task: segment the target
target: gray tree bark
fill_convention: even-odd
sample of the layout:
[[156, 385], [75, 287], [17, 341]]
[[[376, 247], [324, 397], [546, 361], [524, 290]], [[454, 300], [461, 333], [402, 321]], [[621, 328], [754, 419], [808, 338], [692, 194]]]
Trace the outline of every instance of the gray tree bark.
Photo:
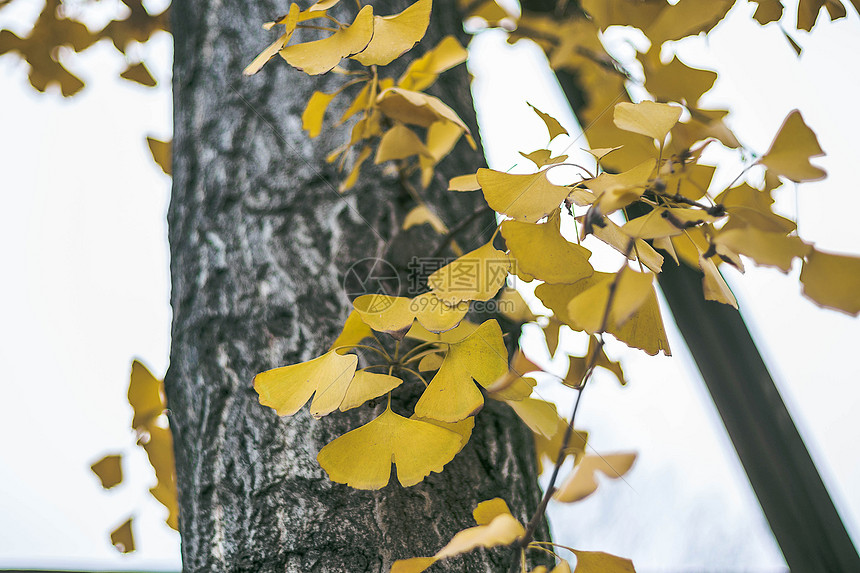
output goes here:
[[[305, 410], [283, 419], [259, 403], [251, 382], [257, 372], [306, 360], [322, 354], [337, 335], [350, 307], [340, 282], [350, 262], [385, 252], [389, 259], [431, 252], [440, 241], [423, 230], [399, 233], [399, 223], [414, 204], [398, 179], [367, 163], [357, 187], [343, 196], [336, 192], [341, 176], [323, 158], [346, 138], [345, 130], [328, 130], [312, 141], [301, 130], [300, 114], [313, 90], [333, 91], [343, 78], [305, 76], [276, 57], [259, 75], [245, 79], [240, 71], [274, 37], [260, 30], [260, 24], [287, 10], [287, 2], [174, 0], [171, 26], [175, 40], [173, 193], [169, 211], [173, 316], [171, 362], [165, 382], [175, 445], [183, 561], [185, 571], [386, 572], [395, 559], [434, 554], [460, 529], [474, 525], [471, 512], [477, 502], [500, 495], [524, 523], [540, 501], [532, 437], [507, 407], [491, 402], [479, 416], [469, 445], [444, 470], [412, 488], [403, 488], [395, 481], [377, 492], [358, 491], [330, 481], [315, 460], [321, 446], [379, 413], [370, 406], [314, 421]], [[483, 201], [478, 194], [448, 193], [436, 182], [425, 196], [450, 227], [472, 213]], [[435, 88], [478, 133], [464, 66], [448, 74]], [[483, 551], [436, 566], [431, 570], [498, 571], [510, 565], [511, 551]], [[445, 34], [463, 35], [454, 1], [438, 1], [425, 44], [432, 47]], [[440, 167], [441, 179], [470, 172], [483, 165], [482, 155], [462, 144]], [[487, 240], [495, 224], [489, 214], [458, 240], [467, 249]], [[397, 13], [405, 2], [377, 5], [380, 14]], [[335, 101], [327, 117], [339, 117], [347, 100]], [[395, 405], [404, 412], [415, 395]]]

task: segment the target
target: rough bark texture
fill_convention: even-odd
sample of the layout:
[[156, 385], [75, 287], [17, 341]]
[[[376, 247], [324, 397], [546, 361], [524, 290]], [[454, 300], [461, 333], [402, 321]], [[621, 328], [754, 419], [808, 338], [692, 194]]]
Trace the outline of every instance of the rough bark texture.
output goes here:
[[[184, 570], [189, 571], [387, 571], [394, 559], [434, 554], [456, 531], [474, 524], [470, 514], [476, 502], [501, 495], [524, 523], [539, 500], [532, 438], [507, 407], [489, 403], [479, 417], [470, 443], [443, 472], [404, 490], [394, 481], [379, 492], [358, 491], [330, 482], [315, 460], [321, 446], [380, 412], [368, 406], [314, 421], [305, 410], [287, 419], [260, 405], [251, 381], [257, 372], [318, 357], [335, 338], [350, 307], [340, 282], [350, 262], [385, 252], [392, 258], [422, 247], [430, 253], [439, 241], [422, 230], [398, 234], [398, 222], [414, 204], [396, 178], [367, 163], [358, 186], [343, 197], [336, 192], [341, 176], [323, 158], [345, 138], [344, 130], [326, 132], [312, 142], [301, 129], [300, 113], [314, 89], [330, 91], [343, 80], [339, 77], [309, 78], [276, 58], [255, 78], [243, 78], [240, 71], [272, 38], [259, 25], [288, 9], [286, 2], [176, 0], [173, 4], [175, 127], [172, 200], [169, 213], [174, 317], [170, 368], [165, 382], [175, 442]], [[437, 184], [426, 195], [446, 222], [452, 226], [479, 206], [480, 195], [447, 193]], [[466, 70], [462, 66], [436, 87], [476, 131]], [[432, 570], [498, 571], [510, 564], [510, 551], [479, 552]], [[453, 2], [436, 2], [427, 45], [462, 29]], [[484, 162], [480, 154], [462, 145], [439, 169], [445, 178], [473, 171]], [[466, 248], [488, 238], [494, 224], [489, 215], [459, 241]], [[380, 14], [399, 12], [404, 3], [379, 3]], [[327, 117], [339, 117], [344, 103], [335, 102]]]

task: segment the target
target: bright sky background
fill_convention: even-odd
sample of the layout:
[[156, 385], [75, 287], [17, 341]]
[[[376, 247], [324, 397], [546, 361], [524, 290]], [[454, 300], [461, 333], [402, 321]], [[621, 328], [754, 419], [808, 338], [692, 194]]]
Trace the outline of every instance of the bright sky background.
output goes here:
[[[146, 492], [154, 481], [143, 454], [133, 446], [126, 392], [131, 358], [139, 357], [160, 377], [167, 369], [170, 318], [165, 216], [170, 182], [149, 159], [144, 136], [171, 137], [170, 39], [163, 34], [143, 49], [160, 86], [150, 90], [116, 78], [125, 65], [112, 46], [102, 43], [77, 57], [71, 66], [89, 82], [83, 93], [72, 99], [36, 94], [26, 82], [26, 65], [12, 57], [0, 57], [0, 177], [4, 207], [0, 213], [0, 255], [7, 279], [0, 284], [0, 361], [4, 372], [0, 427], [0, 566], [179, 569], [178, 535], [160, 523], [167, 513]], [[586, 390], [577, 425], [591, 432], [591, 445], [600, 453], [635, 450], [640, 458], [625, 480], [604, 481], [599, 492], [586, 501], [550, 511], [556, 541], [582, 549], [609, 551], [632, 558], [638, 570], [781, 570], [783, 562], [703, 385], [674, 327], [669, 326], [674, 358], [652, 358], [612, 343], [609, 356], [620, 357], [631, 382], [625, 389], [602, 375]], [[860, 50], [860, 23], [855, 13], [831, 25], [822, 19], [813, 34], [792, 33], [806, 51], [799, 61], [774, 24], [763, 29], [748, 18], [755, 5], [739, 5], [708, 39], [689, 39], [674, 46], [687, 64], [720, 71], [720, 79], [703, 101], [714, 106], [732, 105], [734, 131], [749, 147], [764, 153], [787, 113], [798, 107], [828, 155], [815, 161], [829, 172], [826, 181], [776, 191], [780, 211], [799, 218], [800, 235], [825, 250], [860, 254], [860, 236], [852, 219], [860, 210], [860, 195], [854, 174], [860, 119], [846, 101], [860, 90], [860, 77], [844, 63]], [[819, 308], [799, 295], [799, 265], [788, 275], [750, 265], [745, 276], [727, 273], [750, 328], [855, 540], [860, 535], [860, 463], [856, 442], [860, 396], [856, 350], [859, 320]], [[519, 161], [518, 150], [530, 151], [544, 144], [545, 130], [524, 101], [555, 115], [573, 132], [576, 125], [534, 45], [506, 46], [502, 33], [486, 32], [476, 37], [470, 68], [490, 166], [506, 170]], [[104, 492], [88, 466], [108, 452], [127, 453], [126, 484]], [[110, 544], [107, 533], [134, 513], [137, 553], [120, 557]], [[0, 12], [0, 26], [23, 31], [42, 6], [16, 3]], [[523, 341], [531, 359], [561, 375], [567, 361], [550, 361], [536, 328]], [[542, 380], [537, 391], [567, 412], [572, 394]], [[567, 335], [561, 344], [578, 351], [582, 340]], [[725, 183], [739, 170], [733, 165], [717, 175]], [[624, 52], [623, 35], [612, 35], [617, 53]]]

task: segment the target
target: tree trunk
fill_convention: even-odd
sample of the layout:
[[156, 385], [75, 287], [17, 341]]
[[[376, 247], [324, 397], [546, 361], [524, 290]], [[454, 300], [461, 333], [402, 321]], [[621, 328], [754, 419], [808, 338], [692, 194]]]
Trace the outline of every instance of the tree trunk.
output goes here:
[[[331, 482], [315, 460], [321, 446], [380, 412], [368, 406], [314, 421], [305, 409], [287, 419], [260, 405], [251, 381], [256, 373], [320, 356], [336, 337], [350, 307], [340, 282], [350, 262], [384, 253], [394, 259], [421, 247], [431, 253], [440, 240], [421, 229], [399, 234], [402, 217], [414, 204], [398, 179], [367, 162], [357, 186], [343, 196], [336, 192], [341, 175], [323, 158], [347, 137], [344, 129], [328, 130], [312, 141], [301, 129], [301, 112], [314, 89], [332, 92], [343, 77], [309, 77], [276, 58], [254, 78], [243, 78], [241, 71], [272, 38], [259, 25], [286, 11], [287, 4], [272, 2], [175, 0], [172, 10], [172, 30], [175, 40], [173, 193], [169, 211], [173, 316], [171, 362], [165, 383], [175, 446], [184, 570], [189, 571], [387, 571], [394, 559], [434, 554], [459, 530], [474, 525], [471, 512], [477, 502], [500, 495], [524, 523], [539, 502], [532, 437], [508, 408], [491, 402], [479, 416], [469, 445], [446, 468], [415, 487], [403, 488], [395, 481], [376, 492], [359, 491]], [[480, 206], [480, 194], [447, 193], [437, 181], [425, 196], [451, 227]], [[461, 65], [435, 87], [477, 133], [466, 69]], [[435, 570], [498, 571], [510, 564], [511, 551], [477, 552]], [[453, 0], [436, 5], [425, 45], [432, 46], [446, 34], [463, 35]], [[475, 171], [484, 162], [481, 155], [462, 144], [438, 169], [444, 178]], [[465, 249], [487, 240], [495, 225], [489, 214], [458, 240]], [[326, 117], [339, 118], [349, 98], [334, 101]], [[378, 7], [381, 14], [396, 13], [405, 3]]]

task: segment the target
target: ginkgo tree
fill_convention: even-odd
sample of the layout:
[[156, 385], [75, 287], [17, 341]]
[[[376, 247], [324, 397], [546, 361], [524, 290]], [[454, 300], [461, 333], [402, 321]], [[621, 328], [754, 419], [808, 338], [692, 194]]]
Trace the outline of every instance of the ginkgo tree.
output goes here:
[[[671, 354], [654, 285], [668, 258], [701, 271], [703, 298], [738, 306], [718, 267], [744, 268], [744, 260], [786, 271], [801, 259], [803, 292], [819, 304], [855, 315], [860, 314], [860, 258], [820, 251], [796, 234], [796, 224], [772, 211], [772, 193], [782, 182], [819, 180], [826, 174], [808, 160], [824, 153], [798, 111], [790, 113], [768, 149], [753, 162], [766, 176], [712, 191], [713, 167], [699, 162], [707, 145], [740, 148], [719, 110], [698, 109], [697, 100], [710, 86], [706, 73], [660, 57], [662, 43], [711, 29], [732, 3], [583, 2], [584, 14], [560, 22], [535, 15], [511, 15], [492, 1], [458, 8], [421, 0], [378, 15], [375, 6], [323, 0], [305, 9], [294, 3], [276, 19], [269, 5], [244, 8], [174, 5], [176, 124], [171, 232], [175, 322], [171, 367], [165, 385], [175, 442], [180, 519], [186, 568], [195, 569], [292, 569], [421, 571], [460, 558], [468, 569], [570, 572], [569, 553], [577, 571], [631, 571], [632, 563], [622, 557], [557, 546], [546, 539], [544, 517], [548, 502], [575, 502], [596, 491], [596, 472], [618, 478], [633, 465], [634, 454], [586, 455], [588, 435], [573, 426], [580, 399], [596, 366], [610, 369], [623, 384], [625, 375], [603, 350], [607, 335], [648, 354]], [[512, 28], [511, 41], [529, 37], [546, 50], [551, 66], [581, 71], [590, 96], [582, 116], [594, 118], [585, 131], [594, 162], [580, 166], [546, 148], [521, 150], [534, 167], [530, 175], [482, 169], [462, 66], [467, 56], [458, 24], [466, 16]], [[518, 348], [512, 324], [540, 323], [551, 354], [556, 352], [561, 325], [589, 337], [586, 356], [571, 356], [569, 374], [558, 382], [579, 390], [569, 417], [559, 416], [555, 405], [532, 396], [535, 367]], [[404, 259], [454, 255], [424, 278], [420, 292], [370, 292], [345, 301], [336, 278], [348, 262], [372, 255], [402, 273]], [[638, 26], [652, 41], [651, 51], [640, 55], [651, 100], [636, 103], [609, 98], [629, 77], [600, 47], [599, 30], [615, 24]], [[588, 244], [596, 239], [620, 253], [615, 272], [595, 270]], [[536, 281], [535, 294], [549, 312], [535, 314], [508, 284]], [[231, 45], [259, 44], [249, 20], [253, 20], [276, 38], [255, 58]], [[116, 483], [116, 459], [107, 457], [94, 468], [107, 488]], [[552, 462], [551, 482], [541, 496], [534, 481], [536, 463]], [[557, 120], [533, 107], [552, 140], [569, 135]], [[823, 4], [802, 2], [797, 26], [804, 27]], [[779, 17], [778, 2], [760, 3], [764, 24]], [[491, 318], [478, 311], [487, 301], [510, 302]], [[238, 16], [213, 32], [206, 19]], [[306, 135], [279, 130], [299, 118]], [[166, 429], [154, 424], [145, 428], [152, 440]], [[345, 532], [373, 546], [358, 550]], [[573, 458], [573, 473], [560, 475], [566, 458]], [[257, 77], [236, 81], [226, 70]], [[157, 418], [165, 404], [153, 398]], [[509, 549], [474, 553], [476, 547]], [[349, 311], [339, 328], [340, 308]], [[422, 56], [410, 56], [420, 41]]]

